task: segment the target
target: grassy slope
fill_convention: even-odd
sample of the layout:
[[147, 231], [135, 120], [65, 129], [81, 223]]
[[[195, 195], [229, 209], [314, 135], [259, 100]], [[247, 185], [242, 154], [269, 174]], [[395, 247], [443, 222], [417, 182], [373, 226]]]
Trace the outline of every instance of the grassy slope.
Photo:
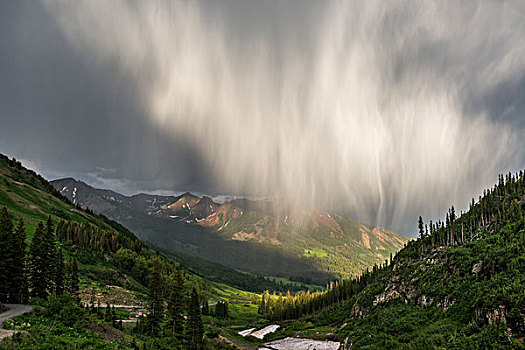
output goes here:
[[6, 206], [9, 211], [13, 213], [16, 219], [23, 218], [30, 239], [39, 221], [46, 221], [48, 216], [51, 216], [54, 222], [65, 219], [80, 223], [87, 223], [107, 229], [113, 229], [131, 238], [135, 238], [133, 234], [119, 224], [108, 219], [102, 216], [89, 214], [79, 208], [74, 207], [65, 197], [61, 197], [47, 181], [33, 171], [25, 168], [20, 165], [13, 165], [11, 160], [0, 154], [0, 206]]
[[[51, 187], [46, 186], [47, 182], [31, 170], [11, 166], [6, 158], [0, 155], [0, 206], [5, 206], [16, 221], [20, 218], [24, 220], [29, 242], [30, 241], [38, 223], [46, 220], [50, 215], [54, 223], [65, 219], [79, 223], [86, 223], [106, 229], [120, 228], [119, 233], [135, 238], [132, 233], [116, 223], [113, 223], [108, 219], [98, 215], [93, 215], [56, 196]], [[119, 273], [118, 269], [110, 264], [97, 261], [96, 265], [79, 263], [80, 268], [93, 277], [100, 276], [106, 273], [110, 275]], [[202, 278], [194, 276], [205, 282], [209, 282]], [[222, 285], [219, 283], [210, 283], [210, 285]], [[138, 289], [145, 290], [144, 285]], [[244, 292], [237, 290], [240, 294]]]
[[155, 218], [145, 215], [141, 217], [135, 217], [131, 219], [122, 219], [122, 224], [136, 232], [140, 239], [154, 246], [163, 247], [163, 251], [175, 254], [181, 252], [187, 255], [195, 255], [219, 264], [255, 275], [276, 275], [292, 280], [307, 283], [318, 283], [323, 284], [327, 281], [336, 279], [335, 275], [325, 271], [319, 270], [318, 266], [314, 266], [310, 260], [301, 258], [299, 251], [290, 254], [277, 246], [260, 244], [252, 241], [243, 242], [229, 240], [221, 231], [217, 232], [211, 228], [177, 222], [173, 220]]
[[[227, 266], [255, 274], [274, 275], [299, 282], [322, 285], [328, 281], [340, 278], [354, 277], [375, 264], [382, 262], [401, 248], [407, 239], [390, 231], [378, 228], [379, 235], [372, 233], [374, 228], [346, 218], [334, 216], [342, 231], [337, 231], [327, 226], [310, 220], [300, 228], [290, 225], [276, 225], [273, 218], [257, 212], [247, 211], [243, 215], [230, 219], [227, 226], [219, 225], [210, 228], [176, 222], [166, 219], [144, 217], [140, 220], [148, 226], [138, 227], [132, 223], [122, 222], [137, 230], [141, 237], [156, 245], [161, 245], [170, 251], [200, 256]], [[255, 236], [244, 241], [232, 239], [242, 231]], [[305, 249], [313, 251], [318, 250], [324, 254], [305, 254]], [[268, 235], [275, 235], [275, 239], [267, 239]], [[383, 233], [386, 238], [379, 237]]]
[[[250, 243], [265, 249], [278, 251], [284, 256], [295, 258], [302, 264], [316, 268], [316, 270], [325, 272], [336, 278], [342, 278], [355, 277], [366, 269], [389, 258], [390, 254], [395, 254], [408, 240], [402, 236], [387, 230], [371, 226], [362, 224], [354, 220], [335, 215], [332, 216], [339, 227], [332, 227], [316, 219], [312, 213], [299, 217], [302, 225], [287, 225], [280, 217], [278, 225], [275, 218], [251, 211], [247, 211], [243, 215], [230, 219], [227, 226], [218, 225], [214, 231], [228, 241], [234, 238], [239, 231], [256, 236], [242, 243]], [[279, 267], [272, 267], [271, 271], [279, 271]], [[312, 250], [312, 254], [305, 252]]]
[[[107, 229], [120, 228], [119, 232], [128, 236], [133, 236], [128, 230], [106, 218], [98, 215], [93, 215], [72, 205], [62, 198], [49, 186], [45, 180], [32, 171], [15, 164], [0, 154], [0, 206], [6, 206], [15, 221], [20, 217], [24, 220], [29, 242], [31, 240], [38, 222], [47, 220], [50, 215], [54, 223], [64, 219], [79, 223], [87, 223]], [[81, 295], [84, 301], [88, 301], [92, 293], [102, 295], [101, 303], [108, 302], [114, 304], [125, 304], [146, 305], [148, 288], [112, 264], [112, 259], [94, 258], [79, 262]], [[193, 274], [186, 270], [185, 274], [187, 289], [194, 285], [198, 288], [202, 297], [206, 297], [212, 303], [218, 300], [230, 301], [230, 312], [235, 319], [228, 321], [216, 320], [212, 317], [207, 318], [207, 327], [226, 326], [232, 325], [241, 328], [264, 322], [257, 313], [256, 306], [250, 304], [253, 294], [238, 289], [218, 282], [213, 282]], [[44, 323], [48, 322], [39, 316], [25, 315], [22, 320], [37, 320]], [[72, 339], [76, 337], [86, 338], [86, 334], [73, 333], [67, 336]], [[66, 248], [63, 253], [67, 256], [71, 254]], [[35, 329], [21, 327], [28, 330], [33, 331]], [[78, 340], [72, 340], [76, 344]]]

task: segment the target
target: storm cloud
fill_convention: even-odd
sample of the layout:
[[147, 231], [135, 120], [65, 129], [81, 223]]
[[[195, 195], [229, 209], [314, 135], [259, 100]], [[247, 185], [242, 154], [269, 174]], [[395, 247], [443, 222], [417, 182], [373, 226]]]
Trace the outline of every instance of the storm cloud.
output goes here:
[[524, 6], [519, 2], [398, 1], [291, 2], [227, 1], [223, 2], [131, 1], [50, 1], [38, 2], [2, 2], [0, 111], [3, 125], [0, 145], [4, 150], [37, 164], [43, 173], [69, 174], [130, 192], [136, 190], [192, 190], [206, 193], [274, 197], [302, 202], [411, 234], [419, 213], [427, 220], [439, 218], [451, 203], [462, 209], [501, 173], [524, 168], [525, 35]]

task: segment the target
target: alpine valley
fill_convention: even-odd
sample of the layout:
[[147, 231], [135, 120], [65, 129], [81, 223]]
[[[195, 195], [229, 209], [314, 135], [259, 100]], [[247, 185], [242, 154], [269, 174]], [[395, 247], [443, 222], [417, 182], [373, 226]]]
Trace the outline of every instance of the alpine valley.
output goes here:
[[54, 188], [76, 205], [104, 215], [120, 223], [135, 233], [139, 239], [168, 254], [181, 256], [186, 255], [196, 256], [238, 270], [262, 276], [273, 276], [307, 284], [324, 285], [328, 282], [336, 279], [356, 277], [372, 266], [382, 262], [400, 249], [408, 242], [407, 238], [384, 228], [368, 225], [311, 207], [295, 204], [288, 204], [273, 200], [254, 201], [246, 199], [236, 199], [220, 204], [206, 196], [200, 197], [187, 193], [177, 196], [163, 196], [144, 194], [125, 196], [109, 190], [96, 189], [83, 182], [68, 178], [50, 181]]
[[259, 0], [82, 0], [0, 0], [0, 350], [219, 350], [501, 350], [525, 348], [525, 0], [444, 1], [318, 0], [263, 1]]
[[[0, 349], [303, 349], [431, 349], [524, 349], [525, 323], [525, 176], [523, 172], [500, 176], [496, 185], [470, 204], [470, 210], [457, 216], [452, 206], [443, 222], [419, 223], [420, 238], [409, 241], [387, 230], [368, 226], [311, 208], [288, 212], [285, 216], [272, 216], [275, 203], [237, 200], [222, 204], [188, 194], [170, 197], [139, 195], [128, 197], [105, 190], [97, 190], [72, 179], [57, 180], [51, 184], [16, 160], [0, 156], [1, 253], [0, 268], [2, 313]], [[241, 272], [208, 259], [243, 268], [204, 248], [207, 244], [235, 255], [249, 249], [270, 259], [279, 255], [280, 274], [308, 272], [327, 278], [332, 274], [347, 278], [334, 279], [325, 287], [294, 282], [265, 272], [271, 270], [246, 268]], [[300, 246], [297, 251], [282, 249], [291, 242]], [[358, 264], [353, 263], [351, 251], [362, 257]], [[284, 264], [303, 264], [293, 268], [280, 268]], [[252, 264], [262, 264], [262, 260], [253, 259]], [[303, 266], [316, 266], [312, 269], [301, 270]], [[270, 248], [281, 249], [277, 255]]]

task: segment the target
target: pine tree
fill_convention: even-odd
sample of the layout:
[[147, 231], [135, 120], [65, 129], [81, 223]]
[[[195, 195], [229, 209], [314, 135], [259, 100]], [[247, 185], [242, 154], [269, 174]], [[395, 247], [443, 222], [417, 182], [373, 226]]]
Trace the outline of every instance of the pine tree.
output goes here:
[[26, 251], [27, 247], [26, 240], [26, 234], [23, 220], [20, 218], [13, 235], [14, 238], [12, 246], [12, 257], [13, 265], [12, 263], [9, 297], [10, 302], [15, 303], [27, 303], [28, 299], [27, 270], [27, 256]]
[[188, 320], [188, 340], [191, 345], [192, 349], [203, 349], [203, 336], [204, 334], [202, 321], [201, 316], [199, 298], [198, 293], [194, 287], [190, 298]]
[[179, 338], [183, 335], [184, 327], [184, 318], [183, 314], [184, 310], [184, 282], [182, 278], [181, 272], [178, 268], [174, 279], [170, 285], [170, 291], [167, 303], [167, 309], [170, 320], [169, 320], [172, 330], [173, 335]]
[[111, 304], [107, 303], [104, 318], [104, 320], [109, 323], [112, 319], [111, 314]]
[[209, 315], [209, 304], [207, 299], [203, 302], [202, 309], [202, 315], [207, 315], [205, 316]]
[[420, 237], [423, 237], [425, 233], [424, 228], [424, 224], [423, 220], [421, 216], [420, 215], [418, 221], [418, 225], [419, 233]]
[[261, 300], [258, 310], [258, 313], [261, 314], [265, 314], [266, 312], [266, 307], [265, 294], [263, 294]]
[[44, 252], [45, 248], [44, 241], [45, 237], [43, 225], [41, 221], [37, 226], [30, 247], [30, 268], [31, 274], [30, 283], [32, 290], [32, 297], [46, 298], [48, 294], [48, 288], [50, 284], [50, 277], [47, 273], [47, 254]]
[[149, 292], [150, 302], [148, 318], [148, 324], [150, 333], [153, 337], [158, 335], [159, 327], [162, 317], [163, 308], [162, 293], [162, 277], [160, 263], [158, 259], [154, 259], [153, 265], [149, 281]]
[[78, 297], [79, 287], [79, 277], [78, 266], [76, 258], [75, 259], [74, 257], [70, 259], [69, 266], [68, 271], [69, 269], [69, 275], [68, 292], [73, 295]]
[[112, 326], [116, 328], [118, 327], [117, 324], [117, 319], [115, 309], [113, 306], [111, 309], [111, 320]]
[[0, 302], [7, 302], [9, 294], [9, 282], [11, 278], [11, 272], [13, 265], [12, 245], [13, 237], [13, 225], [6, 207], [3, 207], [0, 213]]
[[64, 258], [61, 249], [59, 249], [57, 258], [57, 262], [55, 272], [55, 292], [57, 296], [61, 296], [64, 291], [65, 275], [65, 269]]
[[45, 230], [41, 221], [38, 225], [33, 238], [30, 251], [31, 259], [30, 265], [31, 273], [32, 292], [34, 297], [46, 298], [53, 286], [55, 281], [57, 264], [58, 259], [57, 258], [56, 241], [53, 231], [53, 224], [50, 216], [49, 215]]
[[218, 300], [215, 306], [214, 316], [217, 318], [221, 318], [222, 316], [222, 302]]
[[58, 254], [56, 237], [54, 233], [54, 226], [51, 217], [49, 215], [46, 223], [45, 240], [46, 251], [48, 262], [48, 272], [51, 276], [50, 278], [54, 283], [58, 261]]

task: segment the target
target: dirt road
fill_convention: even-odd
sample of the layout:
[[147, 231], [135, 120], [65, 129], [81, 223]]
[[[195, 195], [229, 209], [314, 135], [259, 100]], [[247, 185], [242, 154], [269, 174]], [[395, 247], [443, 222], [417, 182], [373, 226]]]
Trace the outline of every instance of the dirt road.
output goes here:
[[33, 307], [28, 305], [12, 304], [5, 304], [6, 307], [8, 307], [8, 310], [0, 314], [0, 339], [5, 337], [10, 336], [15, 333], [15, 331], [2, 329], [2, 325], [4, 321], [31, 311], [33, 310]]

